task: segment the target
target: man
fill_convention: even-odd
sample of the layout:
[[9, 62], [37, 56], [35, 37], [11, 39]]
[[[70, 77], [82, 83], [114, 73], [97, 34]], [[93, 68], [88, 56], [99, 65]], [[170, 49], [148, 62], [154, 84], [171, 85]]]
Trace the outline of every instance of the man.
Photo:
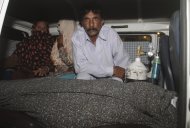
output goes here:
[[[50, 57], [51, 52], [54, 40], [54, 38], [50, 35], [49, 31], [49, 27], [47, 22], [45, 21], [40, 20], [40, 21], [35, 22], [33, 26], [32, 27], [31, 36], [25, 39], [19, 43], [17, 44], [16, 49], [10, 57], [6, 60], [4, 64], [5, 68], [14, 67], [15, 69], [15, 71], [14, 71], [11, 79], [19, 79], [28, 78], [36, 76], [39, 77], [47, 75], [52, 67], [52, 63]], [[14, 61], [14, 63], [11, 62]]]
[[101, 11], [99, 7], [95, 5], [89, 5], [85, 7], [84, 7], [82, 11], [81, 10], [80, 23], [81, 27], [74, 33], [72, 38], [73, 44], [73, 54], [74, 64], [75, 70], [77, 74], [77, 79], [92, 80], [92, 79], [105, 78], [110, 78], [115, 79], [121, 81], [123, 81], [125, 76], [125, 71], [129, 64], [129, 56], [123, 46], [123, 43], [118, 35], [115, 31], [108, 27], [104, 26], [104, 20], [103, 22]]

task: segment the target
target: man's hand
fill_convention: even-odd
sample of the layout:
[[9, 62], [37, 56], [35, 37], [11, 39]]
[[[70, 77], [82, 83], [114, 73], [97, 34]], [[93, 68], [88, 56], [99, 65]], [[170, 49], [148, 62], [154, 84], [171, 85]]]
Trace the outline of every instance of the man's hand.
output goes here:
[[116, 77], [121, 78], [123, 81], [125, 77], [125, 69], [121, 67], [117, 66], [114, 66], [113, 69], [114, 69], [113, 72], [113, 76]]

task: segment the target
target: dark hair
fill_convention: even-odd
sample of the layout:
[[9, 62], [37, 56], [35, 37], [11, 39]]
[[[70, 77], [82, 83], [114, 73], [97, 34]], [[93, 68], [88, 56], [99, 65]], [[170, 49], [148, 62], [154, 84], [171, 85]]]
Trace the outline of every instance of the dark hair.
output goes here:
[[91, 2], [93, 3], [89, 3], [85, 5], [80, 9], [80, 10], [79, 20], [80, 24], [86, 14], [90, 12], [91, 11], [96, 14], [98, 14], [102, 17], [100, 18], [103, 18], [102, 10], [100, 6], [100, 5], [97, 4], [97, 3]]

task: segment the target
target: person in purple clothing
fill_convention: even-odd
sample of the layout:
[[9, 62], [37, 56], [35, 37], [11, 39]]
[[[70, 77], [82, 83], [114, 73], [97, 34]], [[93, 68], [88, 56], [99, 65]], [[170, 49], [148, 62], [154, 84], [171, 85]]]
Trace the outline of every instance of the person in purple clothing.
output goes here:
[[91, 80], [95, 79], [104, 78], [111, 78], [116, 80], [123, 81], [125, 77], [125, 71], [127, 68], [129, 64], [129, 56], [126, 50], [123, 46], [123, 43], [120, 38], [116, 31], [104, 25], [104, 21], [102, 17], [101, 9], [97, 6], [97, 5], [94, 4], [86, 6], [81, 10], [80, 19], [80, 23], [81, 27], [79, 27], [77, 31], [73, 34], [72, 40], [73, 44], [73, 55], [75, 72], [77, 73], [77, 79]]

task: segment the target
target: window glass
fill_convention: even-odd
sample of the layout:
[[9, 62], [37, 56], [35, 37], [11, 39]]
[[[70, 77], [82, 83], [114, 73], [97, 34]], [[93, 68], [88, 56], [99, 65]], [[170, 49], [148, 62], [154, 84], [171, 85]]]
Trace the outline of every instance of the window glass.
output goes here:
[[136, 51], [138, 46], [141, 46], [144, 53], [145, 54], [141, 56], [141, 61], [146, 65], [148, 65], [149, 61], [147, 56], [146, 54], [149, 50], [150, 49], [149, 46], [152, 41], [152, 39], [151, 35], [146, 34], [140, 35], [131, 35], [123, 34], [119, 34], [121, 38], [121, 39], [124, 43], [124, 47], [126, 48], [128, 53], [129, 53], [130, 57], [130, 58], [132, 62], [135, 61], [136, 55]]

